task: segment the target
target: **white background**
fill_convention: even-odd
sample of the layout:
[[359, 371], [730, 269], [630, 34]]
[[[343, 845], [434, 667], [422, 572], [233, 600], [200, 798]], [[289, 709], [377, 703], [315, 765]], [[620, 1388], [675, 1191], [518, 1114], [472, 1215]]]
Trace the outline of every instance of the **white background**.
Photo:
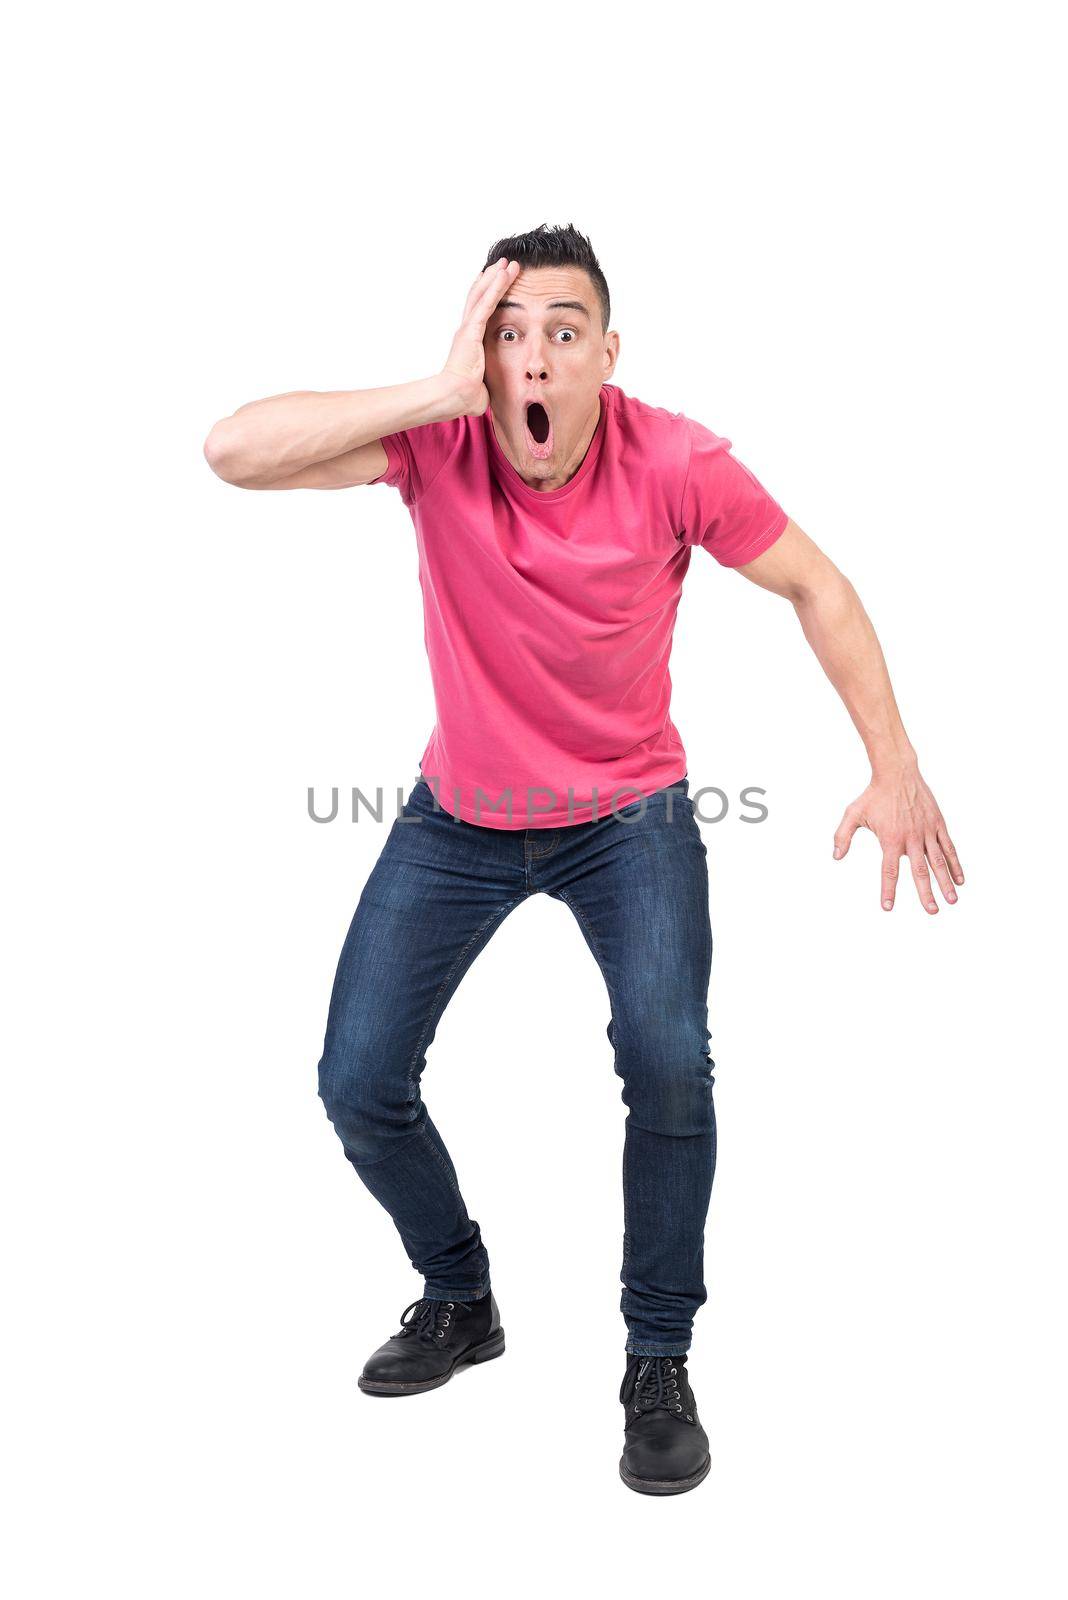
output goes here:
[[[1064, 1278], [1062, 746], [1064, 257], [1056, 233], [1061, 72], [1045, 6], [832, 5], [356, 9], [315, 5], [55, 6], [8, 35], [9, 333], [6, 383], [7, 985], [14, 1036], [6, 1053], [7, 1437], [18, 1595], [315, 1596], [477, 1589], [844, 1596], [1063, 1594]], [[768, 789], [769, 822], [707, 826], [715, 945], [711, 1004], [720, 1154], [690, 1371], [712, 1441], [712, 1474], [695, 1493], [663, 1501], [630, 1494], [618, 1480], [625, 1329], [618, 1310], [623, 1116], [600, 975], [565, 907], [539, 898], [508, 919], [445, 1013], [423, 1085], [491, 1254], [508, 1354], [427, 1396], [392, 1405], [357, 1393], [356, 1374], [420, 1288], [388, 1219], [356, 1181], [316, 1094], [316, 1070], [337, 951], [386, 827], [308, 821], [307, 785], [410, 787], [433, 720], [411, 522], [395, 490], [250, 494], [216, 480], [200, 453], [210, 424], [247, 400], [293, 388], [367, 388], [436, 372], [489, 244], [540, 222], [576, 222], [600, 254], [621, 339], [620, 388], [716, 430], [856, 584], [882, 639], [908, 730], [961, 853], [967, 880], [957, 906], [926, 916], [905, 873], [893, 915], [879, 909], [878, 847], [868, 834], [834, 864], [832, 832], [867, 777], [864, 751], [787, 605], [695, 553], [676, 630], [674, 707], [694, 783]]]

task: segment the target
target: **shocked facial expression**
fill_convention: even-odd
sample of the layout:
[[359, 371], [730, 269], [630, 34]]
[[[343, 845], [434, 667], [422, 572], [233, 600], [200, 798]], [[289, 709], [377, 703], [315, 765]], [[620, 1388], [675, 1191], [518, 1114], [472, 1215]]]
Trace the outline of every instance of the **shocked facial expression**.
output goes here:
[[509, 461], [532, 487], [549, 490], [562, 486], [578, 470], [600, 418], [599, 390], [614, 370], [620, 345], [617, 332], [602, 333], [600, 304], [588, 273], [576, 267], [523, 268], [488, 321], [484, 340], [486, 380], [496, 438]]

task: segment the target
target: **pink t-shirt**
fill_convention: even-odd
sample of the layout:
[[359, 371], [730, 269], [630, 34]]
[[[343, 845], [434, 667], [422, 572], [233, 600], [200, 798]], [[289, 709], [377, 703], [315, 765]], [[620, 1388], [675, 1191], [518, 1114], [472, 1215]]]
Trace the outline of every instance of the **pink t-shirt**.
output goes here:
[[678, 603], [693, 545], [701, 544], [725, 567], [749, 563], [770, 546], [786, 526], [788, 515], [730, 450], [732, 444], [687, 416], [643, 403], [606, 382], [600, 390], [600, 421], [576, 475], [554, 491], [529, 488], [504, 454], [492, 428], [492, 410], [385, 435], [387, 469], [375, 482], [397, 487], [414, 521], [437, 722], [419, 764], [444, 810], [467, 821], [498, 828], [552, 827], [586, 822], [679, 780], [688, 771], [685, 749], [671, 720], [669, 658]]

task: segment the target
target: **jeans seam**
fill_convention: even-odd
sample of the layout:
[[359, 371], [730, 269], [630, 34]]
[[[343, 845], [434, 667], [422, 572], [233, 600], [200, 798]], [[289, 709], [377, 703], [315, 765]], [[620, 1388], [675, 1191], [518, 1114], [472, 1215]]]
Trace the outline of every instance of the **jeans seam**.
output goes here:
[[[607, 974], [605, 959], [591, 925], [578, 905], [562, 888], [555, 891], [572, 912], [586, 936], [601, 972], [608, 991], [610, 1007], [614, 1017], [614, 998]], [[625, 1288], [625, 1275], [629, 1257], [629, 1239], [626, 1210], [627, 1178], [627, 1142], [624, 1134], [623, 1163], [624, 1238], [621, 1272]], [[614, 1063], [618, 1061], [618, 1050], [613, 1040]]]
[[543, 859], [556, 850], [560, 842], [559, 830], [553, 830], [554, 836], [551, 843], [544, 849], [536, 849], [534, 841], [525, 841], [524, 849], [526, 854], [533, 860]]
[[628, 1143], [625, 1134], [622, 1160], [623, 1172], [623, 1199], [624, 1221], [624, 1234], [621, 1273], [621, 1277], [624, 1287], [626, 1287], [626, 1276], [630, 1253], [630, 1232], [628, 1224], [627, 1208], [628, 1178]]
[[[465, 1297], [470, 1296], [470, 1287], [462, 1291], [442, 1290], [434, 1295], [424, 1297], [452, 1301], [462, 1303], [466, 1303]], [[487, 1281], [484, 1288], [480, 1282], [479, 1286], [482, 1292], [475, 1297], [482, 1300], [488, 1292], [491, 1286]], [[424, 1277], [424, 1289], [429, 1280]]]
[[604, 957], [592, 928], [581, 909], [571, 898], [565, 890], [559, 888], [556, 892], [576, 917], [584, 931], [600, 968], [609, 991], [610, 1004], [612, 1000], [612, 994], [608, 983]]
[[394, 1142], [394, 1148], [390, 1150], [384, 1155], [369, 1161], [354, 1159], [349, 1153], [347, 1147], [343, 1147], [348, 1158], [357, 1171], [378, 1167], [391, 1160], [411, 1143], [425, 1134], [425, 1129], [421, 1126], [403, 1139]]
[[626, 1353], [639, 1356], [665, 1356], [672, 1357], [676, 1355], [688, 1354], [691, 1347], [689, 1343], [684, 1351], [675, 1351], [654, 1350], [646, 1346], [635, 1348], [628, 1342], [626, 1348]]
[[458, 1180], [445, 1161], [433, 1141], [427, 1136], [425, 1126], [420, 1128], [419, 1133], [423, 1136], [426, 1145], [438, 1162], [442, 1170], [445, 1174], [458, 1201], [463, 1204], [462, 1196], [459, 1189]]
[[[413, 1099], [415, 1067], [423, 1051], [423, 1047], [431, 1029], [440, 1016], [439, 1002], [473, 946], [492, 923], [500, 919], [518, 904], [523, 897], [517, 897], [494, 910], [473, 933], [449, 969], [431, 1003], [425, 1023], [410, 1059], [407, 1076], [407, 1091], [409, 1102]], [[458, 1199], [463, 1200], [457, 1181], [438, 1151], [433, 1141], [427, 1138], [427, 1145], [432, 1150], [449, 1179]]]

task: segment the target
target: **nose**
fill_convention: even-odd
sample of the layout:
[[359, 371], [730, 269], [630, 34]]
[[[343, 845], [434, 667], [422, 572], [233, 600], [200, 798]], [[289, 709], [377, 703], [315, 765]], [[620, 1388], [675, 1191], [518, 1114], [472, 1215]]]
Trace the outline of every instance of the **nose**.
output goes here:
[[546, 361], [540, 349], [536, 349], [533, 354], [528, 353], [528, 360], [526, 368], [526, 375], [528, 379], [535, 381], [543, 381], [548, 379], [549, 375]]

